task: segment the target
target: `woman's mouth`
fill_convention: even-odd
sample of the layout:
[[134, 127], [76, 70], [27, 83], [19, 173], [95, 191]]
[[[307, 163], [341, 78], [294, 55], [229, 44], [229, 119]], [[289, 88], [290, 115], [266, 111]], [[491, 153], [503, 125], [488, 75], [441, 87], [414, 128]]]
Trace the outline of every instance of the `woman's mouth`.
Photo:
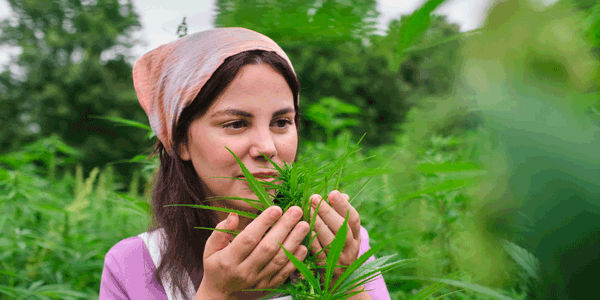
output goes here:
[[[257, 172], [251, 174], [257, 179], [269, 182], [275, 180], [276, 173], [274, 172]], [[239, 175], [238, 178], [241, 178], [245, 179], [245, 176], [243, 175]]]

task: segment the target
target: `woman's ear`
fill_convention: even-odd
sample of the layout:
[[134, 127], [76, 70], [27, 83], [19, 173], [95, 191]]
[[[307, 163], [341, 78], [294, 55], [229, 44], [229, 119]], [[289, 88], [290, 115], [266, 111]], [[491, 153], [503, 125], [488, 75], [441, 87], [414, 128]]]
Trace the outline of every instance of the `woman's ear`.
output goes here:
[[187, 143], [182, 143], [182, 144], [180, 147], [180, 158], [185, 161], [189, 161], [191, 160], [191, 156], [188, 148]]

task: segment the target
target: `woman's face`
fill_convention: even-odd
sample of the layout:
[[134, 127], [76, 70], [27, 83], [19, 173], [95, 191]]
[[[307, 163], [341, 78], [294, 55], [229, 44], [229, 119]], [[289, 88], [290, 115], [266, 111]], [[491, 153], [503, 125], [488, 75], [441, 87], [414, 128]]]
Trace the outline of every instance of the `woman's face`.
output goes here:
[[[202, 180], [206, 197], [221, 196], [234, 196], [246, 198], [257, 199], [246, 181], [222, 177], [244, 178], [240, 167], [233, 156], [227, 151], [226, 147], [235, 153], [251, 173], [258, 177], [273, 174], [272, 164], [260, 154], [268, 155], [275, 163], [293, 162], [298, 144], [296, 125], [294, 121], [295, 114], [293, 94], [285, 79], [268, 64], [243, 66], [234, 79], [209, 108], [205, 114], [191, 123], [188, 135], [189, 141], [181, 150], [182, 160], [191, 160], [198, 175]], [[218, 200], [210, 203], [214, 205], [250, 211], [256, 211], [244, 201], [228, 200]]]

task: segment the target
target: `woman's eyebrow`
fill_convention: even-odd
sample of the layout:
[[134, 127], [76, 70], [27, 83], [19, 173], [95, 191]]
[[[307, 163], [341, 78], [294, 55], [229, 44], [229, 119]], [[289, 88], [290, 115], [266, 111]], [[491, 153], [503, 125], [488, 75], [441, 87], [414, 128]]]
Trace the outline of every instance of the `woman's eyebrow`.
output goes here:
[[272, 115], [273, 119], [274, 117], [282, 115], [296, 111], [293, 109], [295, 108], [289, 107], [281, 109], [280, 109], [273, 113]]
[[220, 115], [227, 115], [242, 116], [251, 118], [254, 116], [250, 113], [242, 110], [236, 109], [226, 109], [214, 113], [210, 116], [213, 117]]
[[[242, 110], [236, 109], [226, 109], [224, 110], [218, 111], [212, 114], [211, 117], [213, 117], [221, 115], [228, 115], [241, 116], [251, 118], [255, 117], [250, 113]], [[274, 117], [282, 115], [296, 111], [292, 107], [288, 107], [286, 108], [280, 109], [276, 111], [272, 114], [272, 117]]]

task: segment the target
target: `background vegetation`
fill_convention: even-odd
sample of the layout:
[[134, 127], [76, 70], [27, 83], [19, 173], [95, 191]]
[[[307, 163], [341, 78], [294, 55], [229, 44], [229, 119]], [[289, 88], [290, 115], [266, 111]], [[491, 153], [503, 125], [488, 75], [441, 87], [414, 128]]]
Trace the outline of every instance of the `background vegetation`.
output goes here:
[[[597, 141], [599, 114], [600, 5], [593, 1], [559, 1], [548, 8], [526, 1], [508, 0], [493, 6], [482, 29], [466, 33], [430, 11], [444, 1], [430, 1], [412, 15], [393, 20], [383, 35], [375, 33], [376, 1], [243, 1], [219, 0], [215, 27], [242, 26], [262, 32], [277, 41], [291, 58], [302, 85], [302, 151], [312, 148], [316, 160], [326, 162], [334, 159], [366, 132], [363, 149], [347, 167], [353, 173], [379, 168], [389, 169], [387, 174], [373, 177], [365, 190], [347, 186], [373, 244], [396, 238], [381, 254], [395, 254], [415, 261], [384, 276], [393, 299], [490, 299], [502, 296], [517, 299], [585, 299], [597, 279], [600, 224]], [[126, 126], [98, 117], [118, 117], [147, 123], [132, 86], [129, 48], [137, 42], [133, 37], [140, 25], [131, 1], [26, 1], [8, 0], [14, 15], [1, 22], [0, 45], [21, 48], [0, 77], [1, 121], [0, 144], [0, 299], [97, 299], [104, 255], [117, 241], [144, 231], [149, 224], [148, 188], [156, 162], [144, 159], [153, 141], [146, 138], [148, 129]], [[482, 292], [483, 285], [499, 293]]]

